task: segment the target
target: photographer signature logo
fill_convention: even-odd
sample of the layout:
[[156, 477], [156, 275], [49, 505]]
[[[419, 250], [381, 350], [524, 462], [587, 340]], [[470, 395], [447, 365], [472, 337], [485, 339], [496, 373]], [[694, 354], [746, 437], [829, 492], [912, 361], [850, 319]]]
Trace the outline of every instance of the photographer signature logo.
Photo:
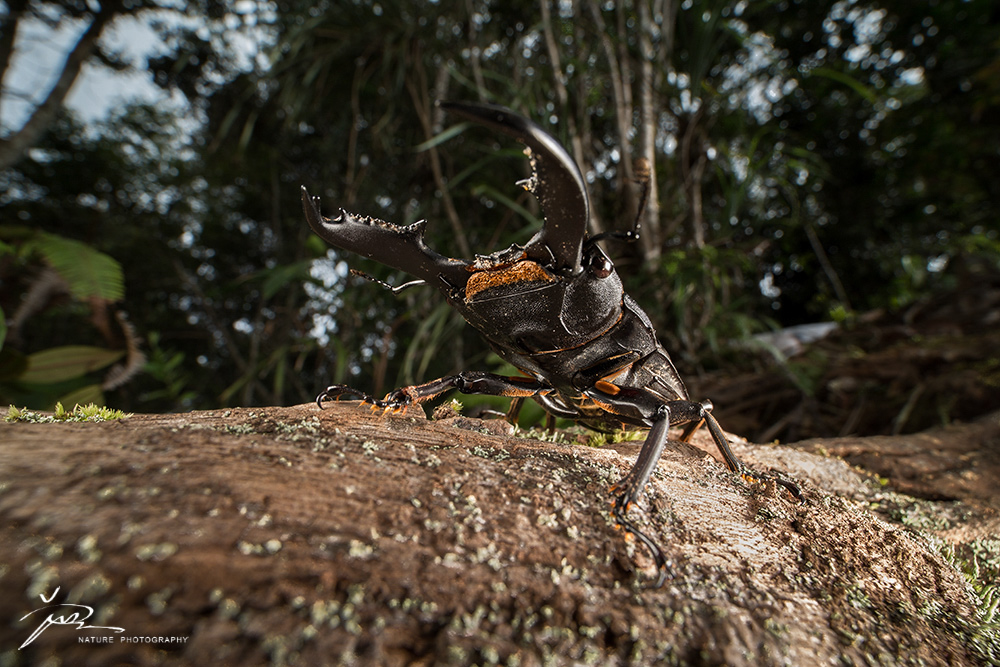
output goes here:
[[95, 614], [93, 607], [85, 605], [67, 603], [54, 605], [49, 605], [58, 593], [61, 587], [57, 588], [47, 600], [43, 594], [39, 594], [41, 599], [47, 606], [39, 608], [24, 615], [20, 620], [24, 621], [35, 614], [50, 609], [72, 608], [71, 610], [57, 611], [50, 613], [19, 648], [23, 649], [30, 644], [52, 625], [61, 625], [76, 626], [77, 630], [95, 629], [100, 630], [108, 630], [124, 634], [125, 628], [110, 626], [97, 626], [85, 624], [87, 620]]

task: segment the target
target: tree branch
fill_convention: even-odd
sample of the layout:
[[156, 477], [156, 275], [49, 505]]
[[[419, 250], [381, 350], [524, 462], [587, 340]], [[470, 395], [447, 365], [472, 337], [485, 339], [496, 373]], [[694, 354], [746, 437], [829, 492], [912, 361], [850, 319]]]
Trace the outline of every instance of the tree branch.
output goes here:
[[[580, 168], [584, 169], [585, 164], [582, 138], [577, 128], [576, 117], [569, 108], [565, 74], [563, 72], [558, 44], [552, 27], [551, 12], [548, 0], [540, 3], [546, 47], [552, 65], [555, 87], [561, 110], [562, 117], [566, 120], [574, 158]], [[603, 226], [596, 207], [591, 206], [590, 211], [590, 217], [589, 224], [591, 232], [596, 235], [603, 231]]]
[[[0, 84], [4, 81], [13, 51], [13, 45], [20, 21], [27, 4], [24, 0], [17, 2], [8, 2], [8, 15], [0, 20]], [[0, 85], [0, 97], [3, 97], [3, 89]]]
[[607, 29], [599, 6], [596, 0], [589, 0], [588, 4], [608, 63], [608, 70], [611, 81], [615, 104], [616, 123], [619, 136], [619, 149], [621, 156], [619, 163], [618, 176], [619, 192], [623, 192], [626, 199], [626, 210], [635, 210], [634, 203], [635, 199], [630, 186], [633, 179], [632, 151], [629, 139], [629, 129], [632, 117], [631, 93], [626, 84], [627, 80], [623, 75], [623, 71], [627, 71], [627, 67], [619, 63], [613, 44], [607, 33]]
[[650, 172], [649, 177], [649, 191], [645, 210], [637, 213], [643, 217], [643, 231], [640, 235], [645, 260], [654, 260], [659, 257], [661, 245], [660, 232], [660, 211], [658, 185], [656, 175], [656, 150], [655, 146], [658, 118], [654, 102], [654, 68], [653, 63], [655, 56], [652, 39], [654, 27], [650, 10], [647, 0], [641, 0], [637, 3], [639, 8], [641, 65], [640, 70], [640, 154], [648, 163]]
[[[427, 151], [429, 156], [435, 183], [442, 195], [442, 202], [462, 257], [472, 257], [473, 254], [467, 240], [460, 217], [456, 210], [449, 190], [444, 178], [439, 153], [436, 146], [432, 145]], [[415, 82], [411, 76], [406, 77], [406, 86], [409, 92], [416, 112], [424, 132], [425, 139], [429, 141], [433, 138], [433, 106], [426, 93], [428, 89], [425, 71], [418, 51], [414, 56], [416, 75], [421, 81]], [[443, 86], [446, 80], [440, 82]]]
[[57, 81], [42, 102], [35, 108], [30, 117], [21, 129], [14, 132], [6, 139], [0, 140], [0, 171], [13, 166], [36, 142], [56, 117], [79, 74], [85, 61], [92, 56], [103, 30], [122, 10], [119, 2], [102, 2], [99, 10], [94, 14], [91, 22], [67, 57]]

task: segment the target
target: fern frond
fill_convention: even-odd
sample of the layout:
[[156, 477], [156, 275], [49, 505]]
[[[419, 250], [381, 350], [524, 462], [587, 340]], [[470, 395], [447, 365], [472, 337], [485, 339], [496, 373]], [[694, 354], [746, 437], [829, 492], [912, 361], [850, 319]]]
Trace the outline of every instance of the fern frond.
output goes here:
[[66, 282], [72, 295], [78, 300], [86, 300], [94, 297], [112, 302], [120, 300], [124, 297], [124, 277], [121, 265], [113, 258], [81, 242], [42, 232], [38, 234], [34, 242], [35, 247]]

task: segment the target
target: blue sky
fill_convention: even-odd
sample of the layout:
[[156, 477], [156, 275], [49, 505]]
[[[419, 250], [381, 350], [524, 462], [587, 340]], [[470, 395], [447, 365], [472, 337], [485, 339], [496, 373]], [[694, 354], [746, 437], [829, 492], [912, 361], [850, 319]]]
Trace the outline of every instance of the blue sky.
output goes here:
[[[100, 66], [85, 65], [67, 99], [67, 105], [86, 122], [103, 119], [111, 109], [131, 99], [141, 98], [148, 101], [169, 102], [171, 98], [152, 83], [151, 76], [145, 69], [145, 56], [166, 48], [145, 22], [130, 18], [120, 18], [104, 33], [102, 43], [122, 52], [134, 66], [134, 70], [127, 72], [112, 72]], [[68, 53], [86, 26], [83, 22], [63, 21], [56, 30], [36, 20], [23, 22], [16, 37], [15, 56], [4, 82], [6, 88], [0, 102], [0, 122], [5, 133], [22, 126], [31, 110], [42, 100], [51, 88]]]

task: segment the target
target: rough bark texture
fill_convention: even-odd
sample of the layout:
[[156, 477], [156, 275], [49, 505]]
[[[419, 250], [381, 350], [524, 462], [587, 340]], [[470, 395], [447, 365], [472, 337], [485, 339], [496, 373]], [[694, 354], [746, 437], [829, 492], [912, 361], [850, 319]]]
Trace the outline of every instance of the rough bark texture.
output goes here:
[[[809, 442], [803, 449], [735, 444], [736, 452], [757, 469], [780, 469], [802, 485], [806, 500], [800, 506], [776, 488], [750, 488], [699, 447], [671, 442], [634, 517], [672, 559], [672, 577], [662, 589], [647, 587], [654, 574], [648, 554], [612, 525], [608, 488], [630, 467], [639, 442], [597, 448], [512, 437], [501, 423], [455, 418], [432, 422], [414, 414], [379, 416], [348, 402], [320, 411], [313, 405], [133, 417], [124, 422], [97, 424], [0, 424], [0, 663], [38, 664], [52, 657], [68, 665], [147, 664], [724, 664], [728, 665], [985, 664], [999, 660], [996, 626], [987, 622], [997, 541], [997, 492], [963, 478], [960, 468], [942, 493], [923, 492], [907, 472], [894, 492], [881, 480], [826, 454], [837, 452], [865, 464], [864, 451], [884, 462], [916, 441], [912, 436]], [[22, 650], [18, 648], [41, 622], [42, 595], [54, 604], [77, 603], [96, 610], [89, 624], [124, 627], [124, 634], [52, 625]], [[994, 453], [979, 460], [978, 474], [996, 484], [998, 418], [968, 426]], [[120, 638], [186, 637], [184, 644], [122, 643]], [[932, 436], [955, 443], [970, 440], [960, 427]], [[894, 471], [914, 469], [897, 460], [878, 472], [895, 484]], [[80, 643], [84, 636], [111, 636], [111, 644]], [[943, 461], [963, 454], [938, 445]], [[710, 447], [708, 436], [697, 436], [695, 445]]]

